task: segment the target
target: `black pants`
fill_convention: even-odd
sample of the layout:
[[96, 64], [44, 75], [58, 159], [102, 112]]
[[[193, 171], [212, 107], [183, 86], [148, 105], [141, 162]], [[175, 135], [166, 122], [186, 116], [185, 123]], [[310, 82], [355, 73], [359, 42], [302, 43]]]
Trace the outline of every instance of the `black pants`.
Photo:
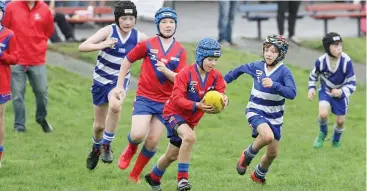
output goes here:
[[[64, 14], [62, 13], [58, 13], [56, 12], [54, 16], [54, 22], [57, 24], [65, 38], [65, 39], [74, 38], [74, 34], [72, 26], [68, 23], [66, 19]], [[56, 28], [55, 28], [53, 36], [50, 38], [51, 42], [61, 42], [61, 40], [57, 32]]]
[[285, 12], [288, 12], [288, 29], [289, 37], [293, 37], [291, 36], [295, 35], [295, 26], [297, 18], [298, 9], [301, 2], [299, 1], [278, 1], [277, 21], [278, 29], [280, 35], [284, 35], [284, 26], [285, 16]]

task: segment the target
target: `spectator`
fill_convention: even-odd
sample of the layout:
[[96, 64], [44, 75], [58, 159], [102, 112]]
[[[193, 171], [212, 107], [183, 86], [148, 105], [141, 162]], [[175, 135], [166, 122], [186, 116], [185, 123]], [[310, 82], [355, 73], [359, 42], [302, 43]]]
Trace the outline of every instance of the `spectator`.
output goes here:
[[285, 16], [285, 12], [288, 12], [288, 40], [292, 42], [299, 45], [299, 40], [295, 38], [295, 28], [299, 6], [301, 2], [299, 1], [278, 1], [278, 5], [277, 18], [278, 31], [280, 35], [284, 35], [284, 26]]
[[232, 40], [232, 28], [234, 20], [234, 16], [237, 6], [237, 1], [236, 1], [219, 0], [219, 14], [218, 25], [219, 35], [218, 42], [223, 45], [227, 45], [228, 42], [230, 46], [236, 46], [236, 45]]
[[52, 35], [54, 31], [53, 16], [47, 5], [42, 1], [33, 0], [31, 1], [13, 1], [7, 4], [4, 18], [3, 25], [13, 31], [17, 38], [18, 46], [18, 65], [12, 66], [11, 69], [12, 76], [11, 81], [11, 87], [14, 111], [15, 115], [14, 127], [16, 132], [24, 132], [26, 128], [25, 104], [24, 100], [26, 85], [26, 77], [28, 76], [29, 81], [35, 95], [37, 108], [36, 111], [36, 120], [41, 126], [44, 132], [51, 132], [52, 128], [46, 120], [48, 95], [47, 90], [47, 79], [45, 61], [48, 40]]
[[[48, 4], [50, 10], [53, 15], [54, 19], [54, 22], [57, 24], [61, 31], [64, 36], [66, 42], [76, 42], [75, 36], [74, 35], [74, 31], [72, 27], [68, 22], [65, 17], [65, 14], [59, 12], [55, 12], [54, 8], [55, 6], [55, 0], [50, 0], [52, 1], [43, 1], [47, 4]], [[54, 28], [54, 32], [51, 38], [50, 39], [52, 43], [57, 43], [62, 42], [62, 41], [56, 29], [57, 28]]]

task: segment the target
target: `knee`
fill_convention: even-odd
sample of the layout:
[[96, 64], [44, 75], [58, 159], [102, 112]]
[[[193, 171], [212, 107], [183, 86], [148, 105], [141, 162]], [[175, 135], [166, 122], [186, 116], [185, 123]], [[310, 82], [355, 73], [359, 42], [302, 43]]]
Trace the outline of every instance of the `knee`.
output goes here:
[[263, 140], [266, 145], [271, 144], [274, 139], [274, 134], [272, 132], [268, 132], [262, 135], [260, 135], [262, 140]]
[[336, 125], [339, 127], [342, 127], [344, 124], [344, 119], [338, 119], [337, 117], [336, 121]]
[[187, 134], [183, 136], [182, 142], [184, 142], [188, 144], [192, 145], [194, 144], [196, 140], [196, 136], [194, 131], [189, 132], [191, 133], [187, 133]]
[[135, 142], [139, 142], [143, 141], [146, 135], [145, 132], [142, 131], [138, 132], [131, 131], [130, 134], [130, 139]]
[[111, 113], [116, 114], [120, 114], [121, 110], [121, 108], [119, 104], [111, 103], [110, 104], [109, 109]]
[[94, 130], [98, 132], [103, 132], [105, 128], [105, 127], [104, 123], [94, 122]]
[[319, 114], [319, 118], [322, 120], [326, 120], [328, 117], [328, 112], [326, 111], [320, 111]]

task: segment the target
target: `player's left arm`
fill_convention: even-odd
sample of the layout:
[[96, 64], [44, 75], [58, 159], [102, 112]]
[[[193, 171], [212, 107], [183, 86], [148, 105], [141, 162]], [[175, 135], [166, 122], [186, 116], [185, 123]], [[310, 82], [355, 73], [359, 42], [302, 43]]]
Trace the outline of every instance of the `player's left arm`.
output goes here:
[[272, 82], [271, 88], [277, 92], [277, 93], [285, 98], [293, 100], [296, 97], [296, 93], [297, 91], [293, 75], [289, 69], [287, 69], [284, 73], [283, 82], [284, 80], [284, 85], [278, 82]]
[[7, 46], [8, 46], [8, 48], [2, 52], [0, 54], [0, 60], [4, 62], [6, 64], [10, 65], [14, 65], [18, 63], [18, 54], [16, 38], [14, 34], [9, 37], [10, 39]]
[[229, 99], [227, 95], [226, 96], [225, 91], [227, 84], [223, 77], [220, 73], [218, 73], [217, 82], [215, 87], [215, 91], [216, 90], [222, 93], [224, 96], [225, 105], [224, 108], [228, 105], [229, 101]]
[[54, 18], [50, 10], [48, 8], [47, 13], [47, 17], [45, 22], [44, 25], [45, 28], [43, 29], [45, 30], [44, 33], [45, 35], [48, 39], [51, 38], [54, 32]]
[[356, 78], [353, 67], [352, 61], [351, 60], [347, 62], [346, 71], [346, 77], [345, 82], [341, 88], [342, 93], [341, 96], [342, 97], [349, 97], [356, 89]]
[[174, 80], [179, 71], [180, 71], [187, 65], [187, 61], [186, 50], [184, 49], [179, 59], [180, 59], [176, 69], [173, 71], [166, 67], [166, 66], [163, 62], [159, 62], [156, 64], [158, 68], [158, 70], [162, 72], [171, 82], [174, 82]]

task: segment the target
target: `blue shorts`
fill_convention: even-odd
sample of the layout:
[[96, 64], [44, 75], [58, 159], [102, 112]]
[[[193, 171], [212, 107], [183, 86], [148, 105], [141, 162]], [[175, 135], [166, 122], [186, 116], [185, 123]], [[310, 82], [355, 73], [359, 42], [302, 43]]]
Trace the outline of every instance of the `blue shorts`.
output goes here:
[[255, 115], [248, 118], [248, 122], [250, 126], [252, 129], [252, 137], [255, 138], [258, 136], [257, 128], [260, 124], [264, 123], [268, 124], [272, 131], [275, 139], [279, 141], [280, 141], [281, 137], [281, 125], [274, 125], [269, 122], [266, 118], [260, 115]]
[[165, 121], [162, 116], [165, 103], [153, 101], [148, 98], [140, 96], [136, 96], [133, 106], [133, 116], [136, 115], [152, 115], [154, 116], [164, 124], [165, 122]]
[[11, 100], [11, 94], [0, 94], [0, 104], [3, 104], [10, 100]]
[[332, 113], [338, 116], [342, 116], [347, 114], [348, 105], [349, 103], [349, 99], [346, 97], [342, 98], [338, 98], [332, 97], [325, 92], [320, 90], [318, 95], [319, 97], [319, 105], [326, 104], [324, 105], [329, 105], [331, 108]]
[[[92, 85], [91, 90], [93, 102], [93, 104], [98, 106], [103, 104], [108, 103], [108, 96], [111, 90], [116, 87], [116, 83], [112, 84], [108, 84], [104, 85], [94, 84]], [[125, 78], [123, 87], [127, 94], [128, 89], [130, 81], [130, 79], [129, 78]]]

